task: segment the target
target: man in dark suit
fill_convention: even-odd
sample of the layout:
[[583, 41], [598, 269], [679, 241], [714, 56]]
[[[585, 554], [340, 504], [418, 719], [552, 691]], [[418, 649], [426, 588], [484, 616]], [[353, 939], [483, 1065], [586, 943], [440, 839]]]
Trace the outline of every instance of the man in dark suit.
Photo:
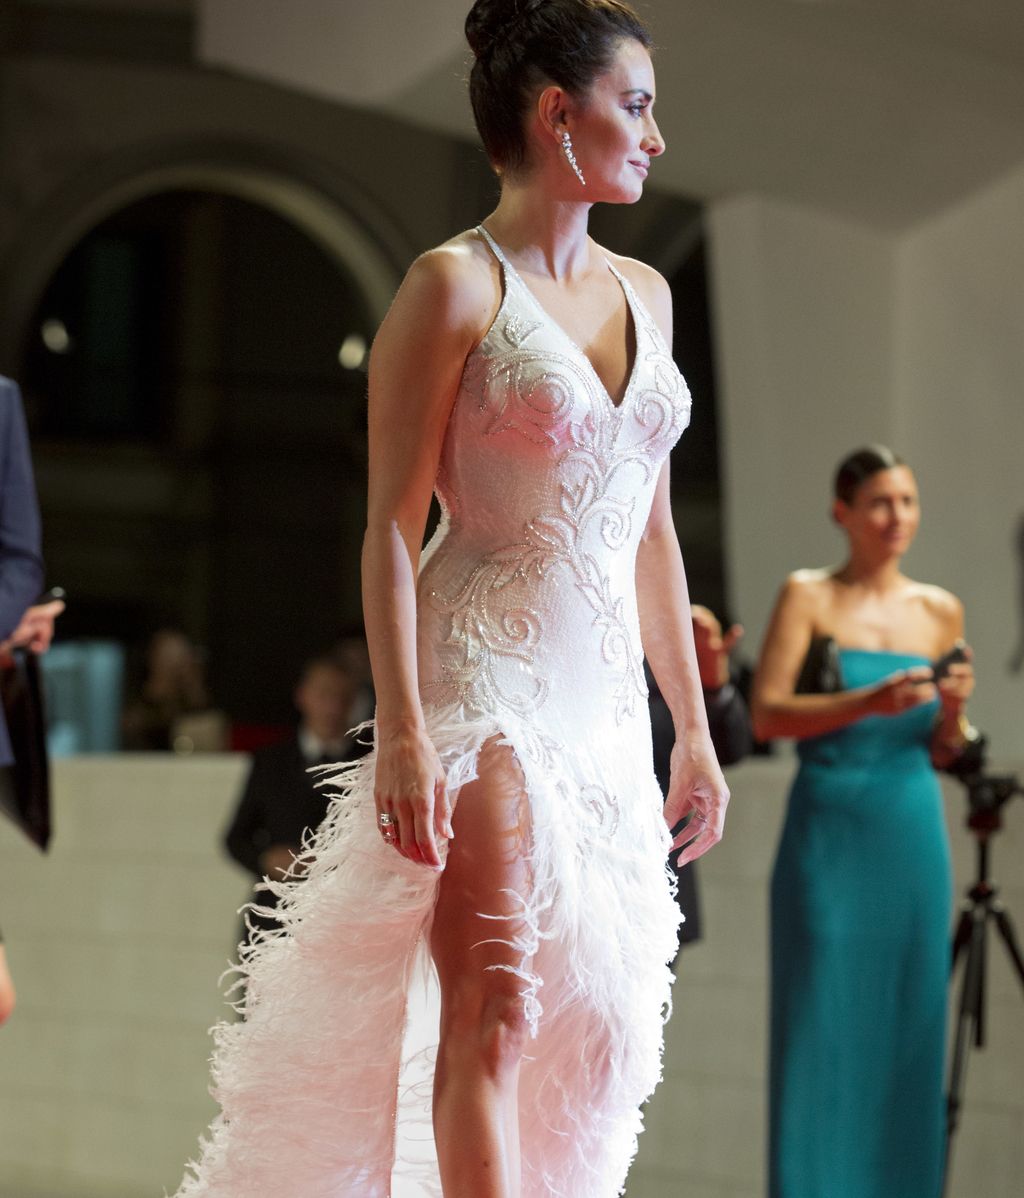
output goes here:
[[[9, 648], [13, 646], [14, 636], [33, 601], [42, 591], [44, 574], [41, 550], [41, 527], [26, 424], [19, 389], [13, 381], [0, 376], [0, 641]], [[0, 765], [11, 765], [14, 756], [6, 724], [0, 714]]]
[[[33, 600], [43, 588], [43, 570], [40, 521], [27, 432], [19, 389], [14, 382], [0, 376], [0, 649], [15, 647], [17, 633], [23, 632], [23, 619]], [[14, 762], [14, 754], [5, 719], [0, 708], [0, 788], [12, 785], [10, 770]], [[8, 1017], [14, 1005], [14, 992], [7, 966], [5, 951], [0, 941], [0, 1024]]]
[[[328, 800], [307, 771], [312, 766], [352, 760], [366, 753], [368, 746], [347, 735], [347, 730], [360, 719], [361, 682], [341, 656], [324, 655], [307, 662], [293, 696], [301, 719], [296, 734], [284, 743], [256, 751], [248, 779], [225, 837], [227, 852], [258, 881], [265, 876], [280, 880], [300, 851], [304, 832], [316, 828], [326, 813]], [[276, 921], [249, 913], [249, 921], [259, 926], [274, 928]], [[261, 890], [256, 900], [262, 905], [274, 906], [275, 896]]]

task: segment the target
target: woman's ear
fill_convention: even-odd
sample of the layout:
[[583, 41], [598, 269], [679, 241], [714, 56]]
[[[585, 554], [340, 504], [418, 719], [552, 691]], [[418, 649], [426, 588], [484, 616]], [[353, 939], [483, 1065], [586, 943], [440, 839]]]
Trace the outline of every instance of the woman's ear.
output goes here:
[[567, 103], [567, 95], [561, 87], [550, 85], [542, 90], [537, 99], [536, 111], [542, 130], [557, 141], [561, 140], [563, 130], [567, 127], [566, 115]]

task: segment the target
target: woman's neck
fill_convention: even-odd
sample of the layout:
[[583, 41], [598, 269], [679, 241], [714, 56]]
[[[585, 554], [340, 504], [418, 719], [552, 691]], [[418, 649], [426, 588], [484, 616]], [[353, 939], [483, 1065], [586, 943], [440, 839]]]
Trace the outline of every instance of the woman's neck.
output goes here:
[[872, 559], [853, 553], [843, 566], [837, 571], [836, 576], [839, 581], [879, 594], [884, 594], [898, 589], [907, 581], [901, 572], [901, 559], [897, 557], [886, 557], [882, 559]]
[[591, 247], [588, 234], [589, 203], [553, 200], [547, 190], [530, 183], [517, 184], [505, 182], [497, 207], [485, 221], [488, 230], [501, 245], [515, 255], [518, 263], [531, 272], [561, 281], [586, 273], [591, 267]]

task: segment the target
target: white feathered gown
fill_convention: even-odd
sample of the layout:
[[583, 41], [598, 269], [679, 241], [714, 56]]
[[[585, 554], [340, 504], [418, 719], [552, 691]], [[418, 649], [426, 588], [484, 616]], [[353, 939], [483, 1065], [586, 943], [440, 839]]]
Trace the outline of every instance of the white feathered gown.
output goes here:
[[[619, 276], [633, 315], [637, 352], [626, 395], [616, 408], [583, 352], [567, 337], [488, 238], [503, 267], [505, 296], [491, 329], [468, 361], [446, 436], [437, 484], [444, 520], [424, 553], [418, 587], [418, 654], [427, 724], [453, 789], [473, 779], [482, 742], [499, 733], [515, 752], [525, 777], [532, 829], [529, 892], [519, 895], [518, 975], [533, 1037], [521, 1072], [520, 1103], [524, 1198], [611, 1198], [621, 1192], [640, 1128], [639, 1107], [659, 1080], [663, 1019], [668, 1007], [678, 916], [665, 867], [669, 842], [653, 771], [635, 588], [635, 552], [649, 512], [660, 466], [689, 420], [689, 395], [657, 327], [626, 280]], [[375, 825], [372, 754], [334, 774], [339, 793], [312, 844], [306, 880], [277, 885], [287, 934], [258, 943], [244, 961], [246, 1019], [217, 1027], [212, 1088], [222, 1110], [176, 1198], [426, 1198], [441, 1195], [430, 1132], [431, 1072], [437, 1021], [419, 1010], [430, 968], [425, 943], [440, 877], [385, 846]]]

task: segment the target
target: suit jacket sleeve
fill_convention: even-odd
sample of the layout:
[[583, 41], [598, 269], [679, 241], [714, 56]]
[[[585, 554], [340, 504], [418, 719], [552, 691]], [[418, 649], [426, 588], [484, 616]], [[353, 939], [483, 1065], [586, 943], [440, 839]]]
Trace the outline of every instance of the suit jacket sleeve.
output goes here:
[[257, 877], [262, 877], [263, 871], [260, 859], [268, 844], [262, 797], [261, 772], [258, 762], [254, 762], [231, 822], [225, 834], [224, 843], [229, 854], [244, 868]]
[[753, 745], [752, 732], [748, 709], [740, 692], [732, 683], [728, 683], [716, 691], [705, 691], [705, 700], [711, 737], [720, 765], [724, 766], [735, 764], [749, 753]]
[[18, 624], [23, 614], [42, 590], [44, 574], [41, 550], [41, 527], [26, 425], [19, 390], [12, 381], [0, 378], [0, 639], [7, 638]]

